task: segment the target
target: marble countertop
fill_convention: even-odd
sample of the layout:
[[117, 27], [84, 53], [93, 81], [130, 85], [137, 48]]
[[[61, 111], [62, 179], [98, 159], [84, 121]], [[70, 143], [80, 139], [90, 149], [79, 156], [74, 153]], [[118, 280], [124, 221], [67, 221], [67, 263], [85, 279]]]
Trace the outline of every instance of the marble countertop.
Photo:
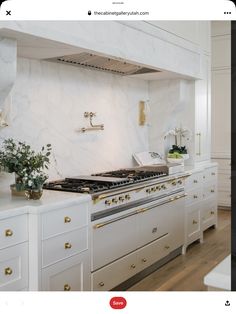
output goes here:
[[211, 287], [224, 290], [231, 290], [231, 255], [229, 255], [213, 269], [204, 277], [204, 284]]
[[24, 197], [19, 197], [11, 195], [10, 189], [0, 190], [0, 220], [5, 218], [30, 212], [31, 213], [38, 213], [42, 211], [48, 211], [63, 205], [71, 205], [91, 201], [91, 197], [87, 194], [74, 193], [66, 192], [54, 191], [44, 190], [42, 196], [40, 200], [28, 200]]

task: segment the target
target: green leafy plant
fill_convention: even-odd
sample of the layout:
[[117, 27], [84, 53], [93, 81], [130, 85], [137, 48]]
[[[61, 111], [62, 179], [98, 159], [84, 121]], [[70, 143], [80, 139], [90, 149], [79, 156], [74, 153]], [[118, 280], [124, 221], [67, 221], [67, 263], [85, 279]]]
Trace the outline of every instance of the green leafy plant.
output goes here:
[[187, 150], [186, 146], [171, 145], [173, 146], [172, 147], [169, 151], [169, 154], [175, 154], [173, 153], [183, 154], [187, 154]]
[[40, 187], [44, 183], [47, 178], [47, 176], [43, 170], [48, 169], [48, 167], [50, 162], [49, 157], [51, 153], [51, 144], [47, 144], [46, 146], [43, 146], [39, 152], [35, 152], [31, 147], [24, 142], [16, 142], [12, 138], [4, 140], [2, 149], [0, 151], [0, 168], [4, 171], [16, 174], [16, 189], [36, 189]]

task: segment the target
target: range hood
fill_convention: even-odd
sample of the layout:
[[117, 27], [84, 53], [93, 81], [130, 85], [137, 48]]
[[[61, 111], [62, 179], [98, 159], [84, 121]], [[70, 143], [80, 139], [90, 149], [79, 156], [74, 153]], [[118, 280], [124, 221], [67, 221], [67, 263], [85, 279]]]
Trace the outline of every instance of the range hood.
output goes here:
[[154, 73], [161, 72], [161, 71], [151, 68], [141, 66], [133, 64], [124, 60], [117, 60], [113, 58], [100, 56], [98, 55], [86, 52], [76, 54], [68, 55], [46, 59], [48, 61], [56, 62], [89, 69], [107, 72], [124, 76], [131, 75]]

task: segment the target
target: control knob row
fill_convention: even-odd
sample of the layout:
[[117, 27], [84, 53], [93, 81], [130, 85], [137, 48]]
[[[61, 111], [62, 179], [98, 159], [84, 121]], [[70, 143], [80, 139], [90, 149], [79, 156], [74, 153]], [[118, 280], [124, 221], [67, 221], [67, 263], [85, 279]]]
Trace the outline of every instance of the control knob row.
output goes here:
[[119, 202], [124, 202], [126, 200], [130, 200], [131, 198], [132, 197], [128, 194], [126, 194], [126, 195], [118, 197], [119, 198], [115, 197], [111, 199], [109, 199], [105, 201], [105, 205], [112, 206], [110, 205], [117, 204]]

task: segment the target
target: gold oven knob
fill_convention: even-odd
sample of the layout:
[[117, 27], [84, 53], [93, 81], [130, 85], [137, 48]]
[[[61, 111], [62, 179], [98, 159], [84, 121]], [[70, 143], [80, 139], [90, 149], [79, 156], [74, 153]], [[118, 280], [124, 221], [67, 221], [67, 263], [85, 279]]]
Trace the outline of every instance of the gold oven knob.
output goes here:
[[109, 207], [112, 203], [111, 200], [106, 200], [105, 203], [105, 205], [109, 205]]
[[196, 195], [194, 195], [193, 198], [197, 199], [199, 197]]
[[113, 198], [112, 200], [112, 204], [113, 202], [114, 204], [118, 203], [118, 199], [117, 198]]
[[164, 183], [162, 186], [161, 184], [161, 187], [164, 191], [166, 188], [165, 184]]
[[8, 268], [5, 268], [5, 275], [11, 275], [13, 272], [11, 268], [10, 267], [6, 267]]
[[146, 189], [146, 193], [151, 193], [151, 189]]
[[176, 184], [175, 180], [174, 182], [173, 180], [172, 185], [175, 186]]
[[182, 180], [178, 180], [177, 182], [178, 184], [182, 184], [184, 182]]
[[71, 245], [68, 241], [66, 244], [65, 242], [64, 248], [67, 249], [71, 249], [72, 247], [72, 243]]
[[123, 202], [125, 200], [124, 196], [120, 196], [119, 199], [119, 201]]
[[131, 200], [129, 199], [131, 198], [129, 194], [127, 194], [126, 196], [125, 194], [125, 199], [127, 200]]
[[65, 217], [64, 218], [64, 223], [70, 223], [71, 222], [71, 218], [67, 216]]
[[151, 189], [151, 192], [154, 192], [155, 190], [155, 188], [153, 186]]
[[198, 181], [196, 180], [192, 181], [195, 183], [198, 183]]
[[214, 189], [211, 189], [211, 193], [214, 193], [215, 192]]
[[71, 286], [67, 284], [65, 284], [64, 287], [64, 291], [70, 291], [71, 290]]
[[9, 229], [5, 230], [5, 236], [8, 237], [12, 236], [13, 235], [13, 231]]

